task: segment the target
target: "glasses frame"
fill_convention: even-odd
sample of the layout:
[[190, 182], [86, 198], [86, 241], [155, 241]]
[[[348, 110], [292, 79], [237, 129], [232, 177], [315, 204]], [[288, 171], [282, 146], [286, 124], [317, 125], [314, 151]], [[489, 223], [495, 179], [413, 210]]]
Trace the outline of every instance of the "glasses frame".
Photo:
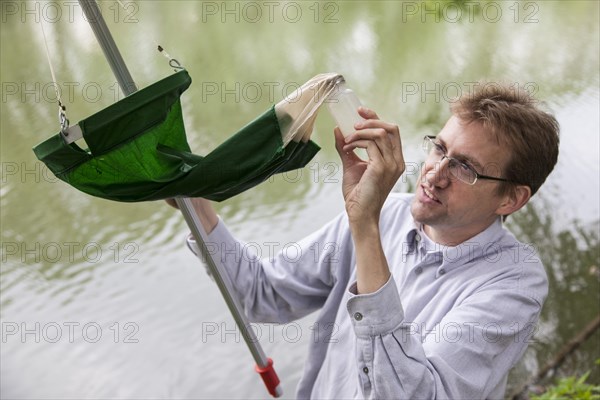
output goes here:
[[475, 180], [471, 183], [466, 181], [462, 179], [458, 176], [452, 173], [453, 176], [462, 182], [472, 186], [476, 184], [477, 181], [481, 179], [505, 182], [512, 183], [511, 181], [504, 178], [495, 177], [484, 175], [479, 173], [471, 166], [465, 163], [447, 155], [447, 153], [440, 144], [435, 141], [437, 136], [433, 135], [425, 135], [423, 141], [422, 147], [424, 152], [426, 153], [428, 157], [431, 155], [431, 148], [429, 152], [427, 149], [429, 143], [441, 153], [443, 154], [439, 162], [441, 163], [444, 159], [448, 159], [449, 163], [455, 162], [459, 165], [463, 165], [469, 169], [475, 176]]

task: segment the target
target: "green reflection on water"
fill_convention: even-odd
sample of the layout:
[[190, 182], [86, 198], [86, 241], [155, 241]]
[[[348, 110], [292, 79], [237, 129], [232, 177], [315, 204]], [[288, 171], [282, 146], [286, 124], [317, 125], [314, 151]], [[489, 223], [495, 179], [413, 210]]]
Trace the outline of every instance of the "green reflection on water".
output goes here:
[[[548, 273], [550, 288], [541, 318], [542, 322], [534, 344], [528, 351], [534, 352], [541, 365], [551, 361], [568, 340], [574, 337], [600, 313], [600, 240], [598, 232], [598, 220], [585, 222], [577, 221], [565, 227], [557, 227], [548, 208], [536, 207], [529, 204], [525, 211], [515, 215], [509, 225], [522, 241], [529, 243], [536, 247]], [[600, 332], [596, 332], [584, 345], [568, 358], [563, 366], [558, 372], [559, 376], [591, 370], [590, 380], [596, 382], [600, 381], [600, 371], [594, 363], [599, 356], [598, 341]], [[514, 376], [514, 381], [523, 381], [523, 377]]]

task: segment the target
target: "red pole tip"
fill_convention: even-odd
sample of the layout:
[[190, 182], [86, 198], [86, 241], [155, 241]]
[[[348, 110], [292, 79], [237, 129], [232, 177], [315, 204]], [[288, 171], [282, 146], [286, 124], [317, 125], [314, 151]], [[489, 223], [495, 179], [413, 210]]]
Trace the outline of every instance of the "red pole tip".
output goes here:
[[269, 392], [273, 397], [277, 397], [281, 396], [282, 392], [279, 386], [280, 381], [273, 367], [273, 361], [270, 357], [267, 360], [267, 365], [262, 367], [258, 365], [255, 366], [255, 370], [260, 374], [266, 387]]

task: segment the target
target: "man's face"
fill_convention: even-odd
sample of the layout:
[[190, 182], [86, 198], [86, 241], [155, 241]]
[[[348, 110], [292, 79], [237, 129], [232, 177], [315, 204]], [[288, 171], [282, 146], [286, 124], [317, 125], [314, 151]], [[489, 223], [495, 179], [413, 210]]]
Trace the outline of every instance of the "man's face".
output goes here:
[[[495, 195], [499, 182], [480, 179], [473, 185], [462, 182], [449, 173], [446, 158], [441, 162], [433, 157], [429, 157], [423, 166], [411, 209], [412, 215], [417, 222], [424, 224], [424, 228], [429, 237], [439, 243], [447, 245], [455, 245], [463, 242], [484, 230], [498, 217], [497, 210], [505, 198]], [[452, 116], [435, 140], [445, 148], [447, 155], [469, 164], [480, 174], [501, 177], [509, 157], [508, 150], [502, 147], [488, 134], [482, 132], [483, 128], [479, 123], [464, 124], [459, 118]]]

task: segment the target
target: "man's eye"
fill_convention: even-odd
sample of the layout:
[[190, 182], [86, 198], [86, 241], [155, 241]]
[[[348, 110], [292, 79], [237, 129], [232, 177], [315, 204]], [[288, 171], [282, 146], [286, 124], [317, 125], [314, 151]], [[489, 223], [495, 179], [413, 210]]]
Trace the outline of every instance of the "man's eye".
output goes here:
[[459, 165], [462, 171], [463, 170], [465, 172], [470, 172], [475, 171], [469, 165], [463, 162], [460, 162]]
[[445, 152], [444, 148], [440, 145], [438, 144], [434, 144], [434, 148], [436, 152], [440, 154], [444, 154]]

